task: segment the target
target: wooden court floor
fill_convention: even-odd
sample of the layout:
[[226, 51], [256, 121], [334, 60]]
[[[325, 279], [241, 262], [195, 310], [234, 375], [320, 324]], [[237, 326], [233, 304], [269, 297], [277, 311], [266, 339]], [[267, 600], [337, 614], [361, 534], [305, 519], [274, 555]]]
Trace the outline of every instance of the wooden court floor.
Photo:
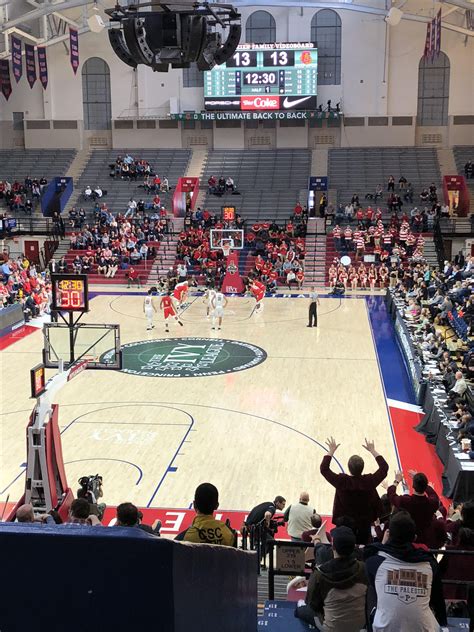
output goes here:
[[[192, 298], [190, 306], [182, 313], [184, 328], [172, 323], [170, 334], [165, 334], [161, 316], [155, 318], [156, 329], [148, 332], [142, 310], [142, 295], [96, 295], [83, 322], [120, 324], [122, 343], [180, 338], [226, 339], [254, 345], [266, 352], [266, 360], [246, 370], [199, 377], [153, 377], [113, 371], [85, 371], [66, 386], [57, 398], [64, 456], [69, 483], [75, 491], [78, 477], [99, 472], [104, 478], [104, 499], [110, 506], [129, 500], [141, 506], [189, 508], [195, 487], [202, 481], [214, 482], [220, 491], [220, 508], [245, 510], [280, 493], [293, 503], [303, 489], [309, 492], [312, 503], [321, 514], [331, 513], [333, 490], [318, 472], [326, 438], [331, 434], [342, 444], [336, 455], [344, 470], [350, 454], [359, 453], [365, 458], [367, 471], [374, 471], [373, 458], [361, 448], [365, 437], [375, 439], [377, 450], [387, 458], [392, 472], [396, 465], [396, 454], [365, 299], [321, 298], [318, 328], [307, 328], [308, 299], [267, 298], [263, 314], [253, 314], [253, 299], [230, 297], [221, 332], [211, 330], [202, 297]], [[15, 500], [22, 494], [25, 453], [25, 428], [33, 403], [29, 398], [29, 369], [41, 360], [42, 334], [40, 330], [1, 352], [1, 447], [0, 500]]]

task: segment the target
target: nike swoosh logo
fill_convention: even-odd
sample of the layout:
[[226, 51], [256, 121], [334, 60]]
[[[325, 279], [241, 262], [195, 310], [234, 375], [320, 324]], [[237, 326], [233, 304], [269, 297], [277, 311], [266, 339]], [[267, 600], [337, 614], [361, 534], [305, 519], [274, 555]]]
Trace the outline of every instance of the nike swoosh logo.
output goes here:
[[284, 100], [283, 103], [283, 107], [285, 108], [289, 108], [299, 104], [311, 98], [311, 96], [307, 96], [293, 101], [289, 101], [287, 96]]

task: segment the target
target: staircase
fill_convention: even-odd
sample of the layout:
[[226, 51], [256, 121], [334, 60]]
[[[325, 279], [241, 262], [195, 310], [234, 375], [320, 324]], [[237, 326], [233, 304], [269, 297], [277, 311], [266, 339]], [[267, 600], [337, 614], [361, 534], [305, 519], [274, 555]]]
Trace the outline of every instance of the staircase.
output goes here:
[[316, 149], [312, 151], [311, 170], [311, 175], [316, 176], [328, 176], [328, 149]]
[[424, 251], [424, 255], [429, 265], [434, 267], [438, 267], [438, 261], [436, 249], [435, 244], [431, 235], [425, 237]]
[[183, 218], [174, 218], [174, 233], [166, 236], [165, 238], [160, 244], [154, 264], [154, 265], [148, 277], [148, 285], [156, 285], [161, 277], [166, 275], [170, 267], [174, 267], [176, 262], [177, 254], [178, 235], [183, 230], [184, 224]]
[[305, 266], [305, 277], [304, 284], [305, 288], [316, 286], [321, 290], [325, 285], [325, 266], [326, 246], [324, 220], [320, 218], [309, 218], [307, 225], [307, 232], [305, 240], [306, 249]]
[[[91, 149], [84, 149], [77, 152], [75, 157], [68, 170], [66, 175], [73, 178], [74, 188], [70, 198], [68, 201], [68, 207], [71, 208], [76, 205], [82, 192], [80, 187], [78, 185], [79, 179], [83, 172], [91, 156]], [[66, 221], [66, 218], [62, 218]]]
[[191, 158], [188, 165], [186, 172], [186, 177], [197, 177], [201, 178], [203, 173], [208, 154], [207, 150], [201, 150], [193, 149]]
[[453, 151], [452, 149], [437, 149], [437, 156], [441, 174], [444, 175], [454, 175], [457, 173], [457, 169]]

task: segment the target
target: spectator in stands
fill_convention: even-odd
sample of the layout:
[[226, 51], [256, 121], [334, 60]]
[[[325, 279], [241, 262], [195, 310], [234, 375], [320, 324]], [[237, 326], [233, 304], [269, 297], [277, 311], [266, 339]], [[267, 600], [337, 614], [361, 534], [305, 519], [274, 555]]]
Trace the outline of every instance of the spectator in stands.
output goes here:
[[266, 544], [267, 536], [269, 535], [273, 536], [276, 532], [272, 527], [271, 522], [277, 510], [283, 511], [286, 505], [286, 499], [282, 496], [277, 495], [272, 503], [271, 501], [261, 503], [254, 507], [249, 513], [242, 527], [248, 531], [253, 527], [261, 527], [261, 553], [264, 558], [266, 554]]
[[42, 523], [47, 524], [55, 524], [55, 520], [53, 518], [50, 514], [43, 514], [39, 516], [35, 516], [33, 506], [29, 504], [24, 504], [19, 507], [16, 512], [16, 521], [21, 524], [28, 525], [34, 524], [37, 525]]
[[394, 192], [395, 188], [395, 180], [393, 176], [394, 175], [390, 175], [388, 179], [387, 187], [387, 191], [390, 192]]
[[188, 529], [177, 536], [175, 540], [181, 540], [201, 544], [211, 544], [227, 546], [237, 546], [237, 537], [235, 532], [225, 523], [214, 518], [214, 513], [217, 509], [219, 505], [218, 498], [218, 491], [216, 487], [210, 483], [202, 483], [196, 489], [193, 504], [196, 514], [192, 524]]
[[403, 475], [400, 471], [396, 473], [394, 483], [387, 490], [388, 499], [393, 507], [407, 511], [415, 522], [416, 528], [417, 543], [420, 542], [432, 547], [436, 545], [433, 519], [440, 506], [440, 501], [436, 492], [428, 482], [426, 475], [420, 472], [409, 471], [412, 477], [413, 487], [413, 494], [399, 496], [397, 493], [397, 487], [403, 480]]
[[449, 401], [451, 404], [459, 402], [462, 398], [467, 389], [467, 384], [461, 371], [457, 371], [455, 374], [455, 383], [449, 391], [448, 396]]
[[129, 502], [125, 502], [118, 505], [116, 509], [116, 519], [115, 526], [122, 527], [138, 527], [138, 510], [136, 506]]
[[86, 200], [88, 200], [92, 198], [92, 196], [93, 192], [91, 187], [89, 186], [91, 185], [87, 185], [83, 193], [83, 198]]
[[103, 194], [103, 192], [100, 186], [98, 185], [96, 185], [92, 193], [92, 199], [94, 200], [102, 198]]
[[464, 168], [465, 178], [468, 179], [474, 178], [474, 162], [471, 160], [469, 160], [465, 163]]
[[331, 533], [332, 541], [333, 559], [317, 566], [310, 578], [307, 591], [306, 600], [307, 605], [298, 607], [296, 611], [296, 616], [315, 626], [319, 631], [358, 632], [365, 627], [366, 618], [365, 607], [367, 588], [367, 580], [364, 563], [357, 560], [355, 554], [356, 539], [352, 530], [344, 526], [335, 528]]
[[141, 288], [141, 282], [139, 274], [139, 272], [132, 267], [134, 266], [131, 266], [128, 271], [127, 277], [128, 279], [128, 286], [126, 287], [130, 288], [133, 283], [136, 283], [137, 287], [137, 288]]
[[446, 609], [443, 597], [441, 578], [438, 565], [434, 558], [424, 550], [413, 545], [416, 535], [416, 524], [406, 511], [400, 511], [391, 517], [387, 534], [387, 542], [368, 545], [364, 551], [368, 579], [376, 600], [376, 607], [372, 628], [373, 632], [393, 632], [423, 630], [437, 631], [440, 626], [447, 626]]
[[[466, 600], [466, 588], [468, 584], [474, 582], [474, 571], [473, 556], [461, 555], [444, 555], [439, 566], [443, 580], [465, 581], [464, 585], [444, 584], [444, 599]], [[458, 530], [456, 544], [446, 546], [446, 551], [455, 550], [474, 551], [474, 530], [466, 527], [462, 527]]]
[[312, 525], [311, 518], [315, 513], [315, 509], [309, 505], [309, 494], [306, 492], [301, 492], [298, 504], [292, 505], [287, 508], [284, 515], [284, 520], [287, 524], [287, 531], [290, 536], [292, 541], [302, 541], [302, 532], [312, 530]]
[[65, 526], [72, 524], [75, 525], [93, 526], [102, 525], [97, 517], [97, 516], [90, 514], [90, 506], [88, 501], [84, 498], [74, 499], [71, 505], [69, 512], [69, 517]]
[[235, 188], [235, 186], [234, 181], [232, 177], [228, 176], [225, 181], [225, 190], [234, 192]]
[[375, 450], [374, 442], [366, 440], [364, 447], [377, 461], [378, 467], [376, 473], [363, 475], [364, 463], [363, 459], [357, 455], [351, 456], [348, 462], [348, 467], [350, 474], [331, 472], [330, 464], [335, 452], [340, 445], [331, 437], [326, 442], [328, 449], [328, 454], [323, 457], [320, 469], [322, 475], [336, 489], [333, 508], [333, 523], [341, 516], [348, 516], [354, 520], [355, 525], [354, 529], [358, 544], [365, 544], [370, 541], [372, 522], [381, 515], [382, 507], [376, 487], [386, 478], [388, 471], [388, 465], [384, 458]]

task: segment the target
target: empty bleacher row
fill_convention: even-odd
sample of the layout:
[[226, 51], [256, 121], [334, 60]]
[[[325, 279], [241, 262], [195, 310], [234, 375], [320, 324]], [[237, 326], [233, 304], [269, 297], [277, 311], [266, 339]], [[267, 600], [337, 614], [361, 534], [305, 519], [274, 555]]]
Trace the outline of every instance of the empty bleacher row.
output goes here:
[[398, 180], [402, 175], [414, 186], [414, 205], [418, 204], [420, 191], [434, 182], [440, 191], [442, 179], [435, 149], [414, 147], [374, 147], [370, 148], [347, 148], [329, 149], [328, 170], [330, 189], [337, 189], [337, 203], [348, 204], [353, 194], [358, 194], [362, 205], [367, 193], [374, 193], [376, 186], [380, 184], [383, 189], [385, 202], [387, 198], [387, 181], [390, 176], [394, 176], [396, 191], [398, 187]]
[[240, 195], [233, 195], [229, 192], [221, 197], [207, 194], [203, 206], [213, 212], [218, 211], [224, 205], [235, 205], [238, 213], [250, 221], [287, 219], [299, 198], [302, 189], [306, 189], [311, 169], [311, 151], [303, 149], [298, 150], [290, 149], [250, 151], [228, 149], [209, 151], [201, 180], [201, 187], [207, 190], [207, 181], [212, 174], [218, 179], [222, 176], [232, 178]]
[[[178, 179], [185, 175], [191, 155], [190, 150], [176, 149], [135, 149], [131, 150], [123, 149], [115, 149], [111, 150], [94, 150], [76, 186], [82, 192], [88, 185], [92, 187], [99, 185], [108, 192], [103, 200], [113, 212], [124, 212], [127, 208], [127, 203], [132, 197], [137, 201], [148, 197], [142, 185], [143, 180], [130, 181], [119, 177], [111, 178], [109, 165], [114, 163], [119, 155], [123, 157], [128, 153], [136, 160], [147, 160], [152, 167], [153, 171], [162, 178], [168, 178], [169, 184], [173, 189]], [[170, 210], [172, 192], [160, 194], [162, 203]], [[85, 206], [81, 199], [77, 206]], [[92, 202], [87, 203], [91, 206]]]
[[0, 150], [0, 180], [7, 180], [11, 183], [16, 180], [22, 182], [28, 176], [32, 178], [37, 178], [44, 177], [49, 181], [54, 177], [64, 176], [69, 168], [76, 154], [75, 150], [45, 149], [24, 150], [22, 149], [10, 149], [6, 150]]
[[[453, 152], [456, 164], [458, 174], [465, 176], [464, 165], [469, 161], [474, 161], [474, 146], [458, 146], [453, 148]], [[474, 203], [474, 179], [467, 179], [466, 182], [469, 192], [471, 203], [471, 207]]]

